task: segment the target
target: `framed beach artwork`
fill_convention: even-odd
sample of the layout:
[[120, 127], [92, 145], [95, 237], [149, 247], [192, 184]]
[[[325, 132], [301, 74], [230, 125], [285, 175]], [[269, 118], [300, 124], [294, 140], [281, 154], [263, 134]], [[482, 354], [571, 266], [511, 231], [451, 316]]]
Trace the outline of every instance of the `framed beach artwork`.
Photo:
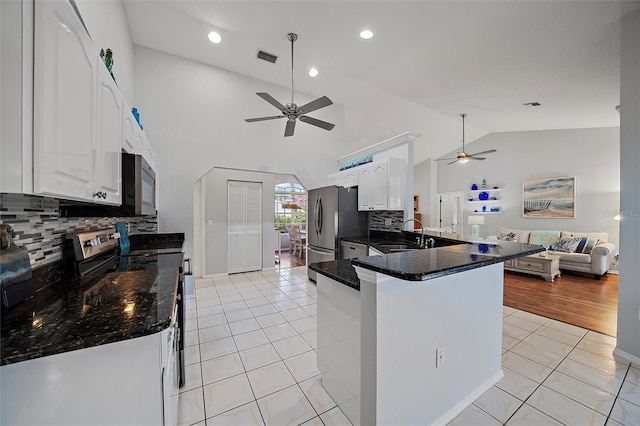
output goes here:
[[528, 218], [575, 218], [575, 204], [576, 198], [575, 177], [559, 177], [557, 178], [529, 179], [523, 181], [523, 217]]

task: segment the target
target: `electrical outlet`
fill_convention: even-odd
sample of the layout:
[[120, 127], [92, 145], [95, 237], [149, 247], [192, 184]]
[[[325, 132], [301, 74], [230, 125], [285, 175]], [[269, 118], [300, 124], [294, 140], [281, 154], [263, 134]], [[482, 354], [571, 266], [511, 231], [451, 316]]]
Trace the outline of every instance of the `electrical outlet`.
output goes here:
[[391, 226], [392, 222], [391, 218], [385, 218], [384, 220], [385, 226]]
[[438, 368], [442, 366], [444, 361], [444, 346], [439, 346], [441, 347], [436, 348], [436, 368]]

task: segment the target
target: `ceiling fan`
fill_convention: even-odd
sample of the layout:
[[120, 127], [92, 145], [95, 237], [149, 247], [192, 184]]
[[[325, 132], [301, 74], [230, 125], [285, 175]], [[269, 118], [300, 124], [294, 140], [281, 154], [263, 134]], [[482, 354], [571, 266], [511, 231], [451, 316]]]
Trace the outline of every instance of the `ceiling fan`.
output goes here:
[[463, 114], [465, 113], [459, 115], [462, 117], [463, 123], [462, 151], [457, 153], [457, 157], [441, 158], [437, 159], [437, 161], [448, 160], [455, 160], [446, 164], [448, 165], [453, 164], [457, 162], [463, 164], [471, 160], [485, 160], [486, 158], [477, 156], [480, 155], [498, 152], [494, 149], [480, 152], [472, 154], [467, 154], [465, 150], [464, 125], [464, 121], [467, 114]]
[[294, 50], [293, 46], [298, 37], [295, 33], [290, 33], [286, 36], [291, 43], [291, 102], [283, 105], [266, 92], [255, 93], [281, 111], [281, 115], [245, 119], [246, 122], [252, 122], [269, 120], [283, 118], [287, 118], [284, 137], [293, 136], [297, 118], [302, 122], [309, 124], [328, 130], [334, 129], [335, 125], [312, 117], [306, 116], [305, 114], [333, 104], [332, 101], [326, 96], [321, 97], [302, 106], [299, 106], [294, 103], [294, 81], [293, 68]]

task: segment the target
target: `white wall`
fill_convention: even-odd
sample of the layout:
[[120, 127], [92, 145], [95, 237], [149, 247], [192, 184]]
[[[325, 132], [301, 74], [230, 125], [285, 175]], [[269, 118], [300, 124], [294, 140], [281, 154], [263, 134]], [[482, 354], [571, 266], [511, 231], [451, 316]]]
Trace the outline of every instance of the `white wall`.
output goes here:
[[112, 70], [120, 90], [127, 102], [133, 107], [133, 86], [134, 82], [133, 73], [134, 62], [133, 55], [133, 46], [123, 1], [105, 0], [75, 0], [75, 2], [97, 50], [97, 55], [101, 48], [105, 49], [110, 48], [113, 52], [114, 61]]
[[[485, 225], [481, 226], [480, 235], [494, 235], [501, 226], [527, 229], [608, 232], [611, 242], [618, 246], [618, 222], [613, 219], [619, 208], [620, 175], [619, 168], [620, 149], [618, 128], [598, 128], [594, 129], [582, 129], [492, 133], [467, 146], [467, 151], [472, 153], [494, 148], [498, 151], [487, 156], [485, 161], [471, 161], [465, 164], [438, 164], [438, 192], [467, 191], [473, 183], [480, 185], [484, 177], [491, 188], [495, 185], [503, 188], [501, 201], [504, 215], [485, 215]], [[535, 219], [522, 217], [522, 182], [526, 179], [561, 176], [576, 177], [576, 218], [562, 219]], [[478, 206], [465, 203], [463, 232], [470, 235], [470, 226], [467, 222], [467, 216]]]
[[620, 206], [623, 217], [620, 223], [620, 257], [618, 293], [618, 325], [616, 354], [623, 355], [640, 367], [640, 265], [638, 261], [640, 250], [640, 119], [640, 44], [640, 9], [623, 17], [622, 24], [621, 103], [620, 161], [621, 183], [621, 199]]
[[421, 221], [424, 227], [439, 227], [437, 212], [439, 207], [438, 200], [436, 196], [437, 192], [437, 165], [434, 160], [429, 159], [419, 163], [414, 166], [414, 194], [419, 196], [418, 205], [418, 213], [421, 213], [422, 220]]
[[[159, 232], [185, 231], [185, 250], [189, 258], [193, 252], [193, 183], [214, 167], [292, 174], [307, 188], [326, 185], [327, 175], [335, 170], [336, 160], [342, 150], [343, 107], [335, 104], [314, 113], [314, 117], [337, 124], [331, 132], [298, 122], [294, 137], [283, 138], [285, 119], [254, 123], [246, 123], [243, 118], [277, 115], [275, 108], [254, 94], [263, 90], [284, 102], [289, 95], [288, 89], [136, 45], [134, 74], [135, 88], [135, 103], [139, 108], [146, 133], [159, 158], [160, 168], [160, 191]], [[313, 100], [310, 96], [296, 92], [296, 102], [303, 103]]]
[[274, 174], [215, 168], [204, 176], [204, 215], [203, 219], [204, 225], [204, 270], [203, 275], [210, 275], [227, 273], [228, 267], [228, 220], [227, 184], [228, 180], [255, 182], [262, 182], [262, 263], [263, 269], [274, 268], [274, 262], [275, 235], [274, 228], [274, 201], [275, 183]]

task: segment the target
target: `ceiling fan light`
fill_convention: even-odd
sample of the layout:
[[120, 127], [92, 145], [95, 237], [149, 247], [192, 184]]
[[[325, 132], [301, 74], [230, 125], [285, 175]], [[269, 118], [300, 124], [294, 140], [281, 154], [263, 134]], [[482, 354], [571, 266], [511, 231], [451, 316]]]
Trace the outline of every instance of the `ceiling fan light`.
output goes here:
[[319, 72], [317, 68], [313, 67], [309, 69], [308, 74], [310, 77], [314, 77], [318, 76]]
[[221, 42], [221, 36], [218, 32], [212, 31], [210, 33], [209, 31], [208, 37], [211, 42], [215, 44], [217, 44]]
[[459, 163], [463, 164], [468, 162], [469, 160], [468, 158], [464, 157], [465, 158], [460, 158], [459, 161]]
[[364, 30], [360, 32], [360, 36], [361, 38], [366, 40], [371, 39], [374, 35], [372, 31], [368, 30]]

